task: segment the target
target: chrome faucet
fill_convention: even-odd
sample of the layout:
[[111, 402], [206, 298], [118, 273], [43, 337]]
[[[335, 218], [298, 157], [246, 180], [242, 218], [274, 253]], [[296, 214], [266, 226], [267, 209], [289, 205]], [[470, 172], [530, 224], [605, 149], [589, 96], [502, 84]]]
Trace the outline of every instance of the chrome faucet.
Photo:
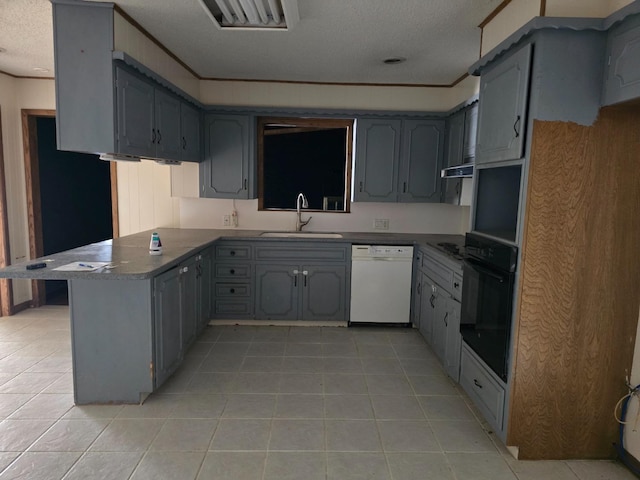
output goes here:
[[302, 201], [302, 208], [308, 208], [308, 203], [307, 199], [303, 193], [299, 193], [296, 200], [296, 210], [297, 214], [296, 225], [296, 231], [301, 231], [304, 226], [308, 224], [312, 217], [310, 217], [305, 221], [302, 220], [301, 215], [301, 199]]

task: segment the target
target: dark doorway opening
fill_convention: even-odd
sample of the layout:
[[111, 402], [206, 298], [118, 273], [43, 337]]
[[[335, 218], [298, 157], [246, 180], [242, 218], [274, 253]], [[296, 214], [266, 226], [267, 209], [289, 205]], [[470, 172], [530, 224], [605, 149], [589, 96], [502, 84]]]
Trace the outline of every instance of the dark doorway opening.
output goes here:
[[[32, 177], [39, 177], [39, 190], [40, 230], [42, 250], [38, 255], [44, 256], [102, 240], [113, 238], [112, 203], [111, 192], [110, 164], [101, 160], [95, 155], [56, 150], [56, 126], [54, 117], [36, 117], [35, 121], [37, 142], [37, 172], [32, 172]], [[67, 281], [46, 280], [44, 299], [46, 304], [68, 304]], [[35, 161], [31, 167], [36, 167]]]

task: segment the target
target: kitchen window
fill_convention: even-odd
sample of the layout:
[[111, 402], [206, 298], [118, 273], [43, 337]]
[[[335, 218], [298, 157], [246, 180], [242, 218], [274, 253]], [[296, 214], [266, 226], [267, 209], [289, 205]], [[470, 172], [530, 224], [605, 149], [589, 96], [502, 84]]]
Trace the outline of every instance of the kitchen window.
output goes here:
[[259, 210], [295, 210], [297, 196], [301, 192], [308, 198], [309, 210], [316, 211], [339, 212], [349, 212], [350, 204], [353, 119], [301, 118], [260, 117], [258, 121], [258, 188]]

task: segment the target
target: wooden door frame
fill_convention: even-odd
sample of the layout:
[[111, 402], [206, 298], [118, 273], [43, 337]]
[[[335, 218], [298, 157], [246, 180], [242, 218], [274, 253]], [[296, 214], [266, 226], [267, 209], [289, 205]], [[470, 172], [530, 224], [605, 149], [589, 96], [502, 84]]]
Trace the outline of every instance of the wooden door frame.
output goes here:
[[[34, 259], [43, 256], [42, 219], [40, 191], [39, 162], [37, 139], [37, 118], [46, 117], [55, 118], [56, 111], [45, 109], [22, 109], [21, 112], [26, 190], [27, 216], [30, 258]], [[118, 218], [117, 171], [115, 163], [111, 163], [110, 170], [113, 238], [119, 237]], [[32, 280], [32, 300], [29, 306], [36, 307], [46, 304], [44, 280]]]
[[[4, 153], [2, 137], [2, 117], [0, 108], [0, 267], [4, 267], [11, 263], [8, 232], [8, 220], [6, 190], [4, 159]], [[10, 316], [13, 312], [13, 300], [12, 281], [8, 279], [2, 279], [0, 282], [0, 316]]]

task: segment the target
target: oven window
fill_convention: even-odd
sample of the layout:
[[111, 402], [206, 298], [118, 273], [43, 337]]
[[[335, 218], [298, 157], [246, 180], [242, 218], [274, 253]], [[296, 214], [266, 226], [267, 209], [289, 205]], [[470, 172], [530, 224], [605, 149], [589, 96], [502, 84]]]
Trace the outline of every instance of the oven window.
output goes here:
[[465, 262], [462, 304], [461, 333], [465, 341], [496, 374], [506, 381], [507, 367], [506, 363], [508, 350], [511, 319], [513, 274], [490, 270], [486, 267], [474, 264], [470, 261]]

